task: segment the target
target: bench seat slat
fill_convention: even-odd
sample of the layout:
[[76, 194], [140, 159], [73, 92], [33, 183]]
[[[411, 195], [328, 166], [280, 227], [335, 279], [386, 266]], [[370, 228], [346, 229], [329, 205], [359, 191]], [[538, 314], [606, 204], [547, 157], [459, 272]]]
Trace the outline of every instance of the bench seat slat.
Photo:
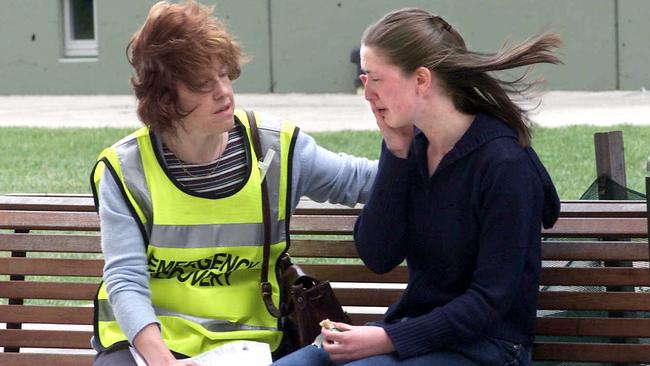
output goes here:
[[21, 305], [0, 305], [0, 322], [29, 323], [62, 324], [92, 324], [94, 309], [90, 306], [86, 307], [64, 306], [43, 306]]
[[619, 337], [650, 337], [650, 318], [591, 318], [569, 317], [537, 317], [537, 325], [536, 334], [550, 336], [596, 336]]
[[605, 286], [650, 286], [650, 277], [648, 268], [603, 268], [605, 267], [593, 268], [547, 267], [542, 269], [540, 284], [545, 285], [573, 285], [596, 286], [600, 285]]
[[51, 258], [0, 258], [0, 274], [29, 275], [73, 276], [101, 277], [103, 268], [104, 261], [100, 259], [73, 259]]
[[97, 292], [99, 285], [96, 283], [78, 283], [56, 282], [17, 281], [0, 281], [0, 298], [31, 299], [75, 300], [93, 300]]
[[100, 237], [96, 235], [53, 234], [30, 234], [0, 233], [0, 250], [5, 251], [22, 251], [45, 252], [80, 253], [101, 253]]
[[8, 353], [0, 352], [0, 365], [7, 366], [32, 366], [36, 365], [59, 366], [92, 366], [94, 355], [74, 354], [50, 354], [28, 353]]
[[37, 330], [12, 329], [0, 329], [0, 346], [7, 347], [51, 348], [63, 348], [86, 349], [91, 349], [90, 340], [94, 332], [90, 331], [77, 331]]
[[546, 291], [539, 294], [538, 309], [549, 310], [590, 310], [633, 311], [650, 311], [650, 292], [641, 293], [621, 292], [574, 292]]
[[650, 344], [615, 344], [593, 343], [536, 342], [534, 346], [534, 359], [541, 361], [571, 361], [594, 362], [635, 363], [646, 363], [650, 362]]

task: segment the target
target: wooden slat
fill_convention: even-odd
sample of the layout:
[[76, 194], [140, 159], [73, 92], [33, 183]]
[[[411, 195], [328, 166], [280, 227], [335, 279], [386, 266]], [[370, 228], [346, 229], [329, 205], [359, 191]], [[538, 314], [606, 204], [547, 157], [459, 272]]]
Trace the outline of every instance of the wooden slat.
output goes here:
[[327, 279], [331, 281], [342, 282], [397, 283], [406, 283], [408, 279], [408, 273], [406, 267], [402, 266], [396, 268], [391, 272], [384, 274], [377, 274], [372, 272], [363, 265], [348, 265], [344, 264], [340, 265], [334, 264], [300, 264], [305, 272], [319, 279]]
[[93, 300], [99, 287], [98, 283], [80, 283], [58, 282], [13, 281], [0, 281], [0, 298], [33, 299], [73, 300]]
[[[0, 210], [61, 211], [75, 211], [94, 212], [94, 203], [91, 194], [32, 193], [14, 193], [0, 196]], [[643, 200], [631, 200], [627, 201], [615, 200], [563, 200], [561, 207], [561, 216], [566, 217], [645, 217], [646, 205]], [[359, 214], [362, 204], [352, 208], [342, 205], [316, 202], [304, 197], [300, 201], [296, 212], [302, 214], [322, 214], [334, 212], [345, 214]]]
[[544, 260], [591, 260], [614, 261], [623, 261], [627, 260], [638, 261], [648, 261], [649, 257], [648, 252], [648, 242], [627, 242], [587, 241], [583, 242], [569, 241], [564, 242], [560, 241], [546, 241], [542, 243], [542, 255]]
[[59, 366], [92, 366], [94, 358], [94, 355], [77, 354], [49, 354], [27, 353], [6, 353], [0, 352], [0, 365], [7, 366], [32, 366], [36, 365]]
[[364, 325], [369, 322], [374, 321], [379, 321], [383, 319], [383, 314], [372, 314], [362, 313], [348, 312], [347, 314], [350, 318], [352, 326], [353, 325]]
[[351, 235], [356, 220], [356, 216], [320, 215], [293, 215], [290, 224], [290, 231], [295, 234], [326, 234], [335, 235]]
[[334, 258], [358, 258], [358, 254], [352, 240], [335, 240], [313, 239], [291, 239], [290, 253], [292, 257], [311, 257]]
[[95, 211], [93, 199], [91, 195], [70, 195], [56, 194], [52, 195], [44, 194], [15, 194], [13, 195], [4, 195], [0, 196], [0, 210], [20, 210], [43, 211], [64, 211], [91, 212]]
[[617, 337], [650, 337], [650, 318], [589, 318], [567, 317], [537, 317], [537, 323], [536, 334], [548, 336], [594, 336]]
[[[542, 230], [543, 236], [550, 237], [574, 237], [597, 238], [616, 238], [647, 237], [647, 219], [643, 218], [560, 218], [553, 228]], [[291, 232], [297, 234], [328, 234], [351, 235], [357, 216], [319, 215], [294, 215], [291, 220]]]
[[0, 346], [7, 347], [53, 348], [91, 349], [90, 340], [93, 334], [92, 331], [75, 331], [35, 330], [13, 329], [0, 329]]
[[[52, 211], [95, 212], [94, 202], [92, 196], [88, 194], [50, 194], [26, 193], [24, 194], [18, 194], [0, 195], [0, 210]], [[361, 212], [362, 205], [358, 205], [353, 208], [343, 205], [316, 202], [306, 198], [302, 198], [296, 210], [296, 214], [320, 214], [357, 215]]]
[[567, 237], [608, 238], [647, 237], [648, 233], [647, 228], [647, 218], [560, 218], [556, 223], [553, 228], [542, 230], [543, 236], [554, 237], [562, 236]]
[[551, 310], [595, 310], [628, 311], [650, 311], [650, 292], [644, 293], [616, 292], [568, 292], [546, 291], [540, 293], [538, 304], [538, 309]]
[[402, 293], [402, 289], [369, 289], [347, 288], [336, 288], [334, 291], [339, 302], [344, 306], [372, 306], [383, 307], [388, 306], [397, 301]]
[[68, 306], [64, 307], [52, 306], [9, 305], [0, 305], [0, 322], [28, 323], [61, 324], [92, 324], [93, 318], [93, 307], [88, 307]]
[[101, 253], [100, 237], [96, 235], [55, 234], [48, 235], [46, 234], [18, 234], [12, 233], [6, 234], [0, 233], [0, 250], [15, 251], [55, 252], [70, 253]]
[[536, 342], [534, 348], [533, 359], [539, 361], [571, 361], [594, 362], [642, 363], [650, 362], [650, 345], [646, 344], [614, 344], [592, 343], [571, 343], [549, 342]]
[[596, 200], [592, 201], [586, 200], [580, 201], [561, 201], [561, 211], [560, 215], [563, 217], [633, 217], [646, 218], [646, 205], [645, 201], [639, 200], [631, 200], [627, 201], [617, 200]]
[[0, 229], [23, 230], [66, 230], [95, 231], [99, 230], [99, 220], [97, 214], [90, 212], [59, 212], [55, 211], [49, 212], [36, 211], [0, 210]]
[[363, 204], [358, 204], [353, 207], [337, 204], [333, 204], [326, 202], [315, 202], [308, 198], [302, 197], [296, 209], [295, 214], [304, 215], [356, 215], [360, 214]]
[[634, 286], [650, 286], [650, 269], [646, 268], [555, 268], [547, 267], [542, 270], [540, 283], [543, 285], [575, 285], [596, 286], [600, 285], [607, 286], [621, 286], [625, 285]]
[[41, 275], [64, 276], [77, 276], [98, 277], [102, 275], [104, 261], [100, 259], [82, 259], [48, 258], [10, 258], [0, 258], [0, 274], [25, 275]]

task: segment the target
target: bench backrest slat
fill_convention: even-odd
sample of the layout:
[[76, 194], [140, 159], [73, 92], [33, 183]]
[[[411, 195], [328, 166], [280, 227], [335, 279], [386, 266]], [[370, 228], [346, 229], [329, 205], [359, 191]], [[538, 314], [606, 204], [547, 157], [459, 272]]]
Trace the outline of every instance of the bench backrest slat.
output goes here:
[[93, 300], [97, 292], [98, 287], [98, 283], [57, 282], [16, 281], [15, 281], [0, 281], [0, 298], [21, 299], [42, 299], [65, 300]]
[[553, 336], [570, 336], [574, 337], [583, 336], [646, 337], [650, 337], [650, 319], [603, 318], [567, 317], [538, 317], [536, 333], [540, 335]]
[[536, 343], [534, 352], [536, 360], [545, 361], [567, 361], [629, 363], [640, 363], [648, 361], [650, 353], [650, 344], [644, 344], [579, 343], [571, 342], [549, 342], [541, 341]]
[[88, 195], [65, 195], [59, 194], [55, 196], [41, 195], [4, 195], [0, 197], [0, 210], [15, 210], [38, 211], [64, 211], [91, 212], [95, 212], [94, 203], [92, 197]]
[[82, 231], [99, 231], [99, 222], [97, 214], [93, 212], [63, 212], [55, 211], [51, 212], [23, 211], [13, 210], [15, 211], [0, 211], [0, 229], [25, 230], [59, 230]]
[[40, 258], [0, 258], [0, 274], [37, 275], [72, 276], [98, 277], [102, 275], [104, 261], [100, 259], [62, 259]]
[[641, 200], [577, 200], [566, 200], [562, 202], [561, 213], [561, 217], [605, 217], [609, 218], [614, 217], [635, 217], [646, 218], [646, 202]]
[[636, 261], [648, 261], [649, 257], [647, 240], [643, 242], [620, 241], [616, 242], [608, 241], [585, 241], [581, 242], [573, 241], [554, 241], [550, 240], [542, 242], [542, 255], [544, 260], [582, 260], [605, 261], [623, 261], [627, 260]]
[[27, 353], [10, 353], [0, 352], [0, 365], [7, 366], [26, 366], [37, 365], [60, 366], [91, 366], [93, 363], [94, 355], [90, 354], [49, 354]]
[[53, 234], [31, 234], [9, 233], [0, 233], [0, 251], [21, 251], [44, 252], [79, 253], [101, 253], [100, 237], [96, 235]]
[[397, 301], [402, 293], [402, 289], [387, 289], [365, 288], [335, 288], [334, 291], [339, 301], [347, 306], [361, 306], [382, 307], [386, 307]]
[[571, 217], [569, 218], [560, 218], [552, 228], [542, 230], [544, 236], [551, 237], [575, 237], [598, 238], [619, 238], [642, 237], [647, 235], [647, 218], [581, 218]]
[[93, 317], [93, 306], [87, 306], [83, 307], [73, 306], [63, 307], [47, 306], [25, 305], [0, 305], [0, 323], [14, 322], [15, 323], [36, 323], [59, 324], [92, 324], [91, 320]]
[[403, 266], [398, 267], [386, 274], [377, 274], [372, 272], [361, 264], [356, 265], [348, 264], [302, 264], [301, 267], [308, 273], [319, 279], [327, 279], [333, 282], [352, 282], [387, 283], [406, 283], [408, 278], [407, 269]]
[[647, 268], [605, 268], [601, 267], [595, 268], [574, 268], [566, 267], [550, 268], [544, 269], [541, 275], [541, 285], [571, 285], [594, 286], [650, 286], [650, 276]]
[[352, 240], [339, 240], [312, 238], [304, 239], [292, 238], [290, 252], [293, 257], [310, 257], [333, 258], [359, 258], [356, 249]]
[[650, 292], [645, 293], [641, 292], [574, 292], [552, 291], [542, 291], [539, 296], [538, 309], [553, 310], [590, 310], [613, 311], [650, 311]]
[[0, 329], [0, 341], [8, 347], [18, 347], [57, 348], [66, 348], [89, 349], [91, 348], [89, 340], [92, 335], [91, 331], [50, 330], [39, 330], [7, 329]]
[[[15, 193], [0, 196], [0, 210], [62, 211], [80, 211], [91, 212], [95, 210], [92, 196], [88, 194], [67, 194]], [[646, 217], [646, 202], [642, 200], [563, 200], [562, 205], [561, 217]], [[363, 205], [358, 205], [354, 208], [326, 203], [315, 202], [307, 198], [302, 198], [296, 211], [299, 214], [321, 214], [333, 211], [335, 214], [358, 215]]]

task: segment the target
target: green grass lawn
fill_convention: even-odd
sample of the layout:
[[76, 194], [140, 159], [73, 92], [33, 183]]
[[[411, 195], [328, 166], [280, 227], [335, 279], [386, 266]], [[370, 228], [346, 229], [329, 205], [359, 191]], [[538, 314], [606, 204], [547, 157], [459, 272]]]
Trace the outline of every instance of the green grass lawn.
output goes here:
[[[16, 192], [63, 193], [89, 193], [89, 173], [101, 149], [129, 133], [131, 129], [114, 129], [110, 128], [92, 129], [0, 128], [0, 194]], [[552, 176], [562, 199], [577, 199], [595, 179], [595, 164], [593, 134], [597, 132], [623, 130], [628, 187], [644, 193], [644, 177], [646, 173], [646, 160], [650, 153], [650, 127], [644, 127], [623, 125], [610, 127], [581, 126], [558, 128], [539, 128], [534, 131], [533, 145]], [[342, 131], [312, 134], [321, 145], [333, 150], [376, 159], [379, 152], [380, 134], [376, 131]]]

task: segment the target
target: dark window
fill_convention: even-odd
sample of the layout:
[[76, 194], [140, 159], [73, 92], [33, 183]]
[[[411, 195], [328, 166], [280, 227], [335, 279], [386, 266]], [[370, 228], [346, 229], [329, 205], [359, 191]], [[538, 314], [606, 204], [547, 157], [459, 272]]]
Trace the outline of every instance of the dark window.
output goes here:
[[91, 40], [95, 38], [94, 31], [94, 23], [93, 0], [70, 0], [70, 17], [72, 21], [72, 38], [76, 40]]

